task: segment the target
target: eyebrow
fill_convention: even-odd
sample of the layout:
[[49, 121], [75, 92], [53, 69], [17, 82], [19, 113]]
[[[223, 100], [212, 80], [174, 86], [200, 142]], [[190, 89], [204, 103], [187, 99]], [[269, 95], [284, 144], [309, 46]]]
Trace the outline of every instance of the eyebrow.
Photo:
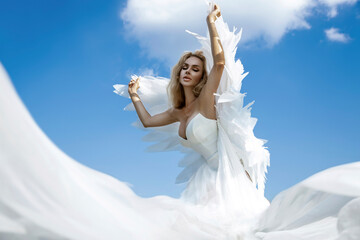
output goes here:
[[[198, 65], [191, 65], [194, 67], [201, 67]], [[184, 63], [184, 65], [189, 66], [189, 64], [188, 63]]]

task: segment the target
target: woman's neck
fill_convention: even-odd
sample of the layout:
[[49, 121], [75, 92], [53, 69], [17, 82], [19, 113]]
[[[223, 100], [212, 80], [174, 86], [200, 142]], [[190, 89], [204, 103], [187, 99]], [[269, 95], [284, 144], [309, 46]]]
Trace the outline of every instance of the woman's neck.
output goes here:
[[186, 87], [184, 88], [185, 100], [185, 108], [188, 108], [196, 99], [196, 98], [192, 90], [192, 88]]

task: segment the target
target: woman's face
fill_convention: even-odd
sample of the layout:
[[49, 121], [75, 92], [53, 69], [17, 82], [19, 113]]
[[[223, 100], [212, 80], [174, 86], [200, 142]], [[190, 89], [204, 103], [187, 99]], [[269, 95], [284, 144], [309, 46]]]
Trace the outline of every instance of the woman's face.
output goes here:
[[199, 83], [202, 78], [203, 74], [203, 64], [202, 60], [197, 57], [193, 56], [190, 56], [184, 63], [180, 72], [180, 76], [179, 80], [183, 87], [194, 87]]

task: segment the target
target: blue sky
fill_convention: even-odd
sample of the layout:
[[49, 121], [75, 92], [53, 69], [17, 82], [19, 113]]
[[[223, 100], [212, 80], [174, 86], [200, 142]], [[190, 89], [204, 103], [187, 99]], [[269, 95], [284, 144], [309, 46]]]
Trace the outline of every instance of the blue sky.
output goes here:
[[[109, 174], [132, 185], [135, 192], [141, 196], [167, 195], [178, 197], [184, 186], [173, 184], [180, 169], [176, 166], [182, 155], [176, 152], [158, 153], [145, 153], [146, 144], [140, 140], [145, 133], [129, 125], [138, 118], [134, 112], [123, 112], [123, 108], [129, 101], [113, 93], [112, 85], [118, 83], [127, 84], [130, 74], [151, 71], [160, 76], [169, 77], [170, 68], [183, 50], [195, 50], [198, 46], [176, 21], [172, 31], [161, 22], [141, 21], [142, 13], [146, 21], [146, 12], [134, 11], [127, 1], [22, 1], [0, 1], [0, 60], [8, 72], [21, 98], [40, 127], [59, 148], [78, 161], [90, 167]], [[244, 79], [242, 92], [247, 92], [246, 101], [256, 100], [251, 114], [259, 120], [254, 130], [257, 137], [267, 139], [271, 160], [265, 194], [270, 199], [283, 190], [321, 170], [344, 163], [359, 161], [360, 157], [360, 95], [360, 59], [360, 6], [358, 2], [344, 0], [344, 4], [335, 7], [337, 11], [336, 17], [330, 14], [329, 5], [308, 8], [302, 18], [309, 27], [293, 27], [293, 21], [285, 28], [276, 28], [276, 20], [270, 27], [262, 28], [264, 24], [254, 15], [261, 22], [256, 24], [251, 17], [238, 22], [230, 8], [230, 2], [223, 1], [223, 15], [226, 22], [228, 12], [229, 26], [244, 27], [244, 41], [239, 47], [237, 56], [241, 59], [246, 71], [251, 73]], [[199, 21], [192, 19], [195, 25], [184, 26], [204, 34], [206, 25], [205, 20]], [[127, 11], [134, 17], [134, 21], [121, 15]], [[169, 6], [156, 9], [157, 13], [166, 12]], [[327, 38], [325, 31], [331, 29], [333, 34]], [[206, 16], [205, 7], [199, 15]], [[281, 17], [281, 24], [287, 20]], [[169, 46], [165, 45], [160, 41], [168, 42]], [[135, 4], [141, 0], [133, 0]]]

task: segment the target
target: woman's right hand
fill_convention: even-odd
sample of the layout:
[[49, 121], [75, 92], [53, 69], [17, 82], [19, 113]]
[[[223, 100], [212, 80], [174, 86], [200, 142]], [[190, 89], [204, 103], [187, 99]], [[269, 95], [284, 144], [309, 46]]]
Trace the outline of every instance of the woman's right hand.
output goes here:
[[137, 93], [138, 88], [140, 87], [139, 84], [139, 78], [140, 80], [139, 76], [136, 80], [132, 79], [131, 80], [128, 85], [128, 90], [129, 94], [132, 94]]
[[221, 12], [220, 7], [216, 4], [214, 4], [214, 6], [212, 10], [207, 17], [207, 21], [211, 23], [215, 22], [217, 18], [219, 18], [221, 16]]

